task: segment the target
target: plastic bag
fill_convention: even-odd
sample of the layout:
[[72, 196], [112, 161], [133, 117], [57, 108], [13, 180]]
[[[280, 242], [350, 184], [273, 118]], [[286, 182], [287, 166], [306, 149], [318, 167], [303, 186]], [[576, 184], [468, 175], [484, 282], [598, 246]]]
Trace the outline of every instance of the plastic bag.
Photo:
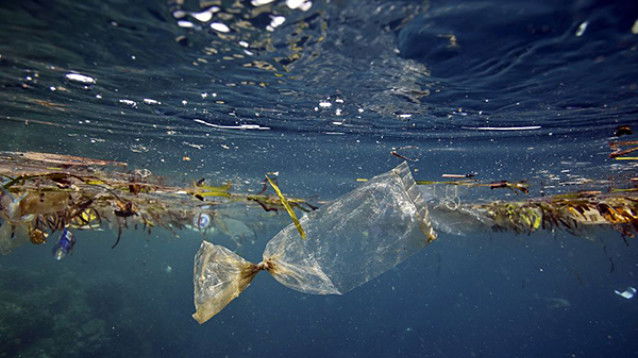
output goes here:
[[295, 226], [289, 225], [272, 238], [267, 244], [261, 264], [252, 264], [226, 248], [203, 241], [195, 259], [194, 272], [195, 300], [196, 312], [193, 316], [200, 324], [214, 316], [247, 287], [258, 271], [267, 270], [282, 284], [305, 293], [320, 294], [342, 294], [365, 283], [397, 265], [435, 239], [435, 234], [429, 222], [428, 210], [405, 162], [391, 171], [375, 177], [362, 186], [327, 205], [301, 218], [300, 222], [307, 235], [307, 240], [302, 240]]

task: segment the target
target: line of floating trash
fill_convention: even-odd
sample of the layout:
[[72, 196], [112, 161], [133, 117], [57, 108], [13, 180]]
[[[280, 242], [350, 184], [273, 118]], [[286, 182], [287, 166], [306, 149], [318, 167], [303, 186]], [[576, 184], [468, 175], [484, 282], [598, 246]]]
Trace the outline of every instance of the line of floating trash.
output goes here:
[[194, 119], [193, 121], [197, 123], [202, 124], [209, 127], [226, 130], [270, 130], [270, 127], [261, 126], [257, 124], [252, 124], [228, 125], [222, 125], [210, 123], [200, 119]]
[[[627, 195], [605, 195], [593, 192], [572, 194], [511, 202], [495, 201], [482, 204], [463, 203], [436, 195], [430, 190], [435, 184], [460, 185], [455, 182], [414, 181], [406, 161], [392, 170], [365, 181], [360, 187], [324, 206], [303, 216], [299, 221], [284, 228], [267, 243], [261, 262], [252, 264], [225, 247], [204, 241], [196, 255], [194, 267], [194, 290], [196, 311], [192, 317], [202, 324], [218, 313], [244, 290], [259, 271], [267, 271], [278, 281], [287, 287], [309, 294], [343, 294], [371, 280], [402, 262], [408, 257], [437, 240], [437, 233], [468, 234], [487, 230], [506, 231], [527, 234], [537, 231], [563, 229], [575, 235], [586, 233], [589, 228], [599, 226], [613, 227], [625, 237], [632, 237], [638, 230], [638, 199]], [[300, 240], [295, 226], [302, 226], [308, 239]], [[487, 184], [491, 188], [508, 187], [509, 181]], [[509, 187], [527, 193], [526, 187]], [[626, 293], [617, 293], [628, 298]]]
[[543, 128], [540, 126], [535, 125], [533, 126], [518, 126], [500, 127], [490, 126], [476, 127], [472, 127], [462, 126], [461, 128], [466, 130], [487, 131], [522, 131], [537, 130]]
[[[528, 194], [527, 183], [503, 181], [484, 183], [471, 181], [472, 175], [448, 174], [448, 178], [461, 180], [437, 181], [415, 180], [406, 161], [387, 172], [362, 181], [361, 186], [337, 199], [318, 207], [304, 199], [285, 196], [273, 177], [267, 176], [261, 191], [255, 194], [233, 192], [233, 184], [209, 185], [203, 178], [186, 186], [172, 186], [145, 170], [131, 168], [120, 162], [48, 153], [26, 152], [1, 152], [0, 157], [0, 252], [5, 253], [24, 243], [42, 244], [55, 234], [59, 235], [53, 248], [54, 259], [61, 260], [82, 242], [80, 231], [111, 229], [116, 232], [113, 248], [117, 247], [125, 231], [141, 229], [149, 232], [155, 228], [162, 228], [178, 236], [177, 230], [192, 230], [208, 237], [212, 230], [227, 231], [234, 227], [247, 231], [251, 222], [260, 225], [275, 219], [258, 212], [287, 212], [292, 222], [267, 242], [261, 263], [250, 263], [225, 247], [203, 241], [195, 257], [194, 272], [195, 319], [201, 324], [217, 314], [246, 288], [259, 271], [268, 271], [276, 280], [293, 289], [312, 294], [343, 294], [371, 280], [399, 264], [408, 257], [436, 241], [439, 233], [462, 235], [491, 230], [527, 234], [542, 230], [550, 231], [563, 230], [574, 235], [585, 236], [595, 228], [606, 227], [616, 230], [626, 240], [638, 234], [638, 192], [628, 187], [607, 193], [589, 191], [527, 199], [466, 203], [457, 198], [438, 194], [435, 188], [441, 185], [511, 189], [520, 194]], [[258, 210], [240, 220], [225, 217], [223, 207], [230, 204]], [[631, 293], [617, 293], [626, 299]], [[305, 214], [299, 218], [294, 211], [300, 211]], [[267, 193], [269, 184], [275, 194]]]

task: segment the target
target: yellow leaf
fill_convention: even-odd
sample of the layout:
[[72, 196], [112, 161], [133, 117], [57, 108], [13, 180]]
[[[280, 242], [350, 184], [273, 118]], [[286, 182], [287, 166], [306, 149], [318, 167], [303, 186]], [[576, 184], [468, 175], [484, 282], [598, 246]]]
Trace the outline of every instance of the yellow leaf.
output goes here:
[[306, 234], [301, 225], [298, 218], [297, 218], [296, 214], [283, 194], [279, 188], [270, 177], [266, 176], [268, 182], [274, 190], [278, 196], [282, 204], [288, 213], [299, 233], [302, 239], [307, 239]]

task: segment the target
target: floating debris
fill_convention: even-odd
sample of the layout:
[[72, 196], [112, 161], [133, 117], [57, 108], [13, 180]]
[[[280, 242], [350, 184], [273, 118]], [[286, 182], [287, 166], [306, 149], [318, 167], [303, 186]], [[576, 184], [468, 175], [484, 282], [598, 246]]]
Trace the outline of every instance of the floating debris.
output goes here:
[[626, 299], [630, 299], [634, 298], [634, 297], [638, 291], [636, 288], [632, 287], [628, 287], [625, 291], [621, 292], [617, 290], [614, 290], [614, 293]]
[[395, 151], [391, 151], [390, 154], [396, 157], [406, 161], [416, 161], [414, 160], [402, 155]]
[[[436, 181], [418, 180], [415, 182], [419, 185], [449, 185], [469, 187], [487, 187], [491, 189], [504, 188], [510, 189], [515, 192], [520, 192], [526, 194], [530, 193], [528, 189], [529, 185], [525, 181], [521, 181], [513, 183], [506, 180], [488, 183], [480, 183], [473, 180], [445, 181]], [[468, 173], [470, 174], [463, 175], [462, 178], [466, 178], [471, 179], [476, 175], [472, 173]]]
[[[1, 152], [0, 157], [0, 220], [0, 252], [5, 253], [24, 243], [43, 244], [53, 232], [63, 232], [56, 256], [62, 259], [74, 245], [69, 227], [79, 230], [101, 230], [107, 226], [117, 232], [117, 238], [113, 247], [117, 246], [124, 230], [142, 228], [150, 233], [153, 228], [160, 227], [172, 232], [178, 229], [192, 228], [198, 232], [215, 225], [224, 225], [232, 220], [221, 218], [217, 213], [218, 208], [231, 204], [241, 204], [258, 211], [301, 210], [305, 212], [314, 211], [316, 207], [299, 198], [287, 198], [285, 206], [278, 195], [231, 193], [232, 183], [216, 186], [206, 185], [203, 180], [192, 186], [169, 186], [164, 184], [164, 178], [156, 177], [144, 170], [118, 171], [126, 167], [126, 163], [57, 154], [30, 152]], [[245, 225], [233, 222], [233, 227], [242, 232], [241, 236], [247, 236], [248, 229]], [[220, 232], [228, 232], [229, 228], [220, 228]], [[193, 218], [198, 218], [196, 224], [192, 226]]]
[[134, 108], [136, 108], [138, 103], [132, 100], [126, 99], [119, 99], [119, 101], [118, 102], [123, 104], [128, 105]]
[[95, 78], [85, 75], [78, 73], [67, 73], [65, 76], [68, 80], [85, 84], [94, 84], [97, 82]]
[[583, 22], [579, 25], [577, 30], [575, 34], [576, 37], [581, 37], [585, 32], [588, 26], [588, 22], [586, 21], [584, 22]]
[[600, 226], [607, 226], [617, 231], [624, 237], [634, 237], [638, 232], [638, 202], [637, 198], [627, 195], [632, 193], [612, 194], [603, 195], [598, 192], [584, 192], [518, 201], [509, 202], [497, 201], [479, 204], [461, 204], [457, 203], [449, 204], [444, 201], [435, 205], [436, 221], [447, 232], [458, 234], [466, 234], [481, 228], [490, 228], [496, 231], [508, 231], [520, 234], [529, 234], [541, 230], [549, 230], [562, 229], [574, 235], [582, 235], [589, 228]]
[[[281, 283], [293, 289], [312, 294], [342, 294], [365, 283], [392, 268], [437, 239], [437, 232], [467, 234], [490, 230], [529, 234], [542, 230], [551, 231], [560, 229], [575, 235], [586, 236], [590, 229], [608, 227], [618, 231], [624, 239], [638, 235], [638, 190], [619, 188], [605, 193], [593, 190], [523, 200], [464, 203], [456, 198], [441, 197], [434, 192], [440, 185], [463, 186], [469, 188], [510, 189], [517, 193], [528, 194], [528, 183], [500, 181], [482, 183], [467, 177], [454, 181], [414, 181], [406, 161], [388, 172], [365, 181], [359, 188], [319, 208], [304, 199], [285, 196], [268, 173], [261, 192], [257, 194], [233, 192], [233, 182], [210, 186], [203, 177], [190, 185], [172, 186], [145, 169], [131, 170], [122, 162], [36, 152], [0, 152], [0, 252], [7, 253], [24, 243], [43, 244], [53, 233], [61, 233], [52, 253], [58, 261], [68, 255], [77, 242], [71, 231], [111, 229], [117, 233], [113, 248], [117, 247], [125, 231], [141, 229], [149, 233], [157, 227], [177, 235], [176, 230], [186, 229], [202, 233], [219, 232], [234, 238], [249, 238], [255, 235], [250, 220], [260, 224], [273, 217], [263, 213], [286, 211], [293, 221], [267, 243], [261, 263], [252, 264], [228, 249], [205, 241], [196, 255], [194, 273], [196, 320], [202, 323], [214, 316], [244, 290], [259, 271], [268, 271]], [[233, 218], [224, 209], [233, 205], [249, 210], [244, 221]], [[625, 291], [615, 293], [626, 299], [634, 298], [637, 289], [630, 287]], [[299, 218], [294, 210], [300, 210], [306, 214]], [[269, 184], [275, 194], [267, 194]]]
[[211, 127], [219, 129], [236, 130], [270, 130], [270, 127], [261, 126], [256, 124], [242, 124], [233, 126], [229, 125], [220, 125], [207, 122], [203, 120], [198, 119], [194, 119], [195, 122]]
[[629, 135], [633, 134], [632, 128], [628, 125], [622, 125], [617, 127], [614, 133], [614, 136], [619, 137], [625, 135]]
[[481, 127], [465, 127], [465, 126], [461, 128], [468, 130], [487, 131], [521, 131], [536, 130], [541, 129], [541, 126], [522, 126], [500, 127], [487, 126]]
[[299, 240], [296, 225], [289, 225], [272, 238], [267, 244], [263, 254], [263, 260], [257, 264], [251, 263], [224, 247], [207, 242], [203, 242], [195, 257], [194, 270], [194, 291], [196, 311], [192, 317], [202, 324], [218, 313], [244, 290], [259, 271], [267, 271], [278, 281], [288, 287], [302, 292], [314, 294], [343, 294], [367, 282], [394, 267], [436, 239], [436, 235], [429, 224], [426, 206], [405, 162], [395, 169], [375, 177], [361, 187], [337, 199], [332, 203], [302, 217], [300, 221], [308, 235], [308, 240]]
[[295, 213], [288, 201], [283, 194], [276, 183], [268, 176], [266, 176], [267, 181], [276, 193], [280, 200], [293, 222], [302, 239], [306, 239], [307, 238], [306, 234], [301, 225], [298, 218]]
[[62, 233], [58, 242], [53, 248], [52, 252], [55, 259], [59, 261], [68, 255], [72, 250], [76, 242], [74, 236], [72, 232], [65, 228]]
[[473, 178], [478, 174], [474, 173], [467, 173], [465, 174], [442, 174], [441, 177], [445, 178], [464, 179], [469, 179]]
[[143, 101], [145, 104], [152, 105], [161, 104], [161, 102], [153, 99], [145, 98], [144, 97]]
[[[617, 160], [621, 160], [624, 158], [618, 158], [620, 157], [633, 152], [638, 151], [638, 141], [615, 141], [608, 143], [613, 152], [609, 154], [609, 158], [616, 158]], [[627, 146], [635, 146], [627, 149], [621, 149]]]
[[230, 28], [226, 25], [222, 23], [218, 22], [215, 22], [210, 24], [211, 29], [212, 29], [219, 32], [226, 33], [230, 32]]

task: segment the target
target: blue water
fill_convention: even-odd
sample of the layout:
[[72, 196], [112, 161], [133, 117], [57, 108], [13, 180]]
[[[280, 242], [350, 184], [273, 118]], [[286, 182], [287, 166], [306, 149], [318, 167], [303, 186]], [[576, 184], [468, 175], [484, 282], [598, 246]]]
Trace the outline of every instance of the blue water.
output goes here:
[[[177, 184], [189, 184], [204, 176], [216, 184], [231, 180], [238, 191], [259, 188], [265, 172], [280, 171], [279, 183], [288, 195], [330, 200], [357, 187], [356, 178], [369, 178], [401, 163], [391, 150], [407, 157], [416, 179], [437, 180], [442, 174], [475, 172], [481, 181], [529, 180], [531, 196], [586, 189], [602, 189], [635, 175], [634, 162], [610, 160], [608, 144], [620, 124], [638, 129], [638, 3], [631, 1], [491, 1], [313, 1], [309, 10], [292, 9], [282, 0], [256, 8], [250, 1], [23, 1], [0, 3], [0, 151], [34, 151], [87, 156], [128, 162], [131, 168], [147, 168]], [[538, 233], [531, 236], [481, 232], [466, 236], [440, 235], [439, 240], [382, 276], [342, 296], [311, 296], [288, 289], [264, 273], [220, 314], [201, 326], [193, 320], [192, 262], [202, 236], [182, 231], [179, 238], [157, 229], [152, 235], [129, 230], [113, 250], [114, 232], [77, 232], [74, 253], [58, 263], [50, 255], [52, 245], [23, 247], [0, 259], [0, 357], [200, 357], [302, 356], [307, 357], [589, 357], [638, 355], [638, 301], [622, 299], [612, 291], [638, 285], [638, 254], [635, 239], [624, 240], [611, 229], [585, 239], [564, 233]], [[255, 243], [238, 246], [226, 238], [210, 238], [257, 262], [267, 241], [289, 221], [282, 215], [256, 234]], [[513, 193], [477, 189], [464, 194], [466, 200], [522, 198]], [[96, 80], [87, 85], [64, 77], [73, 72]], [[225, 23], [229, 32], [212, 30], [210, 23]], [[287, 20], [273, 28], [278, 15]]]

